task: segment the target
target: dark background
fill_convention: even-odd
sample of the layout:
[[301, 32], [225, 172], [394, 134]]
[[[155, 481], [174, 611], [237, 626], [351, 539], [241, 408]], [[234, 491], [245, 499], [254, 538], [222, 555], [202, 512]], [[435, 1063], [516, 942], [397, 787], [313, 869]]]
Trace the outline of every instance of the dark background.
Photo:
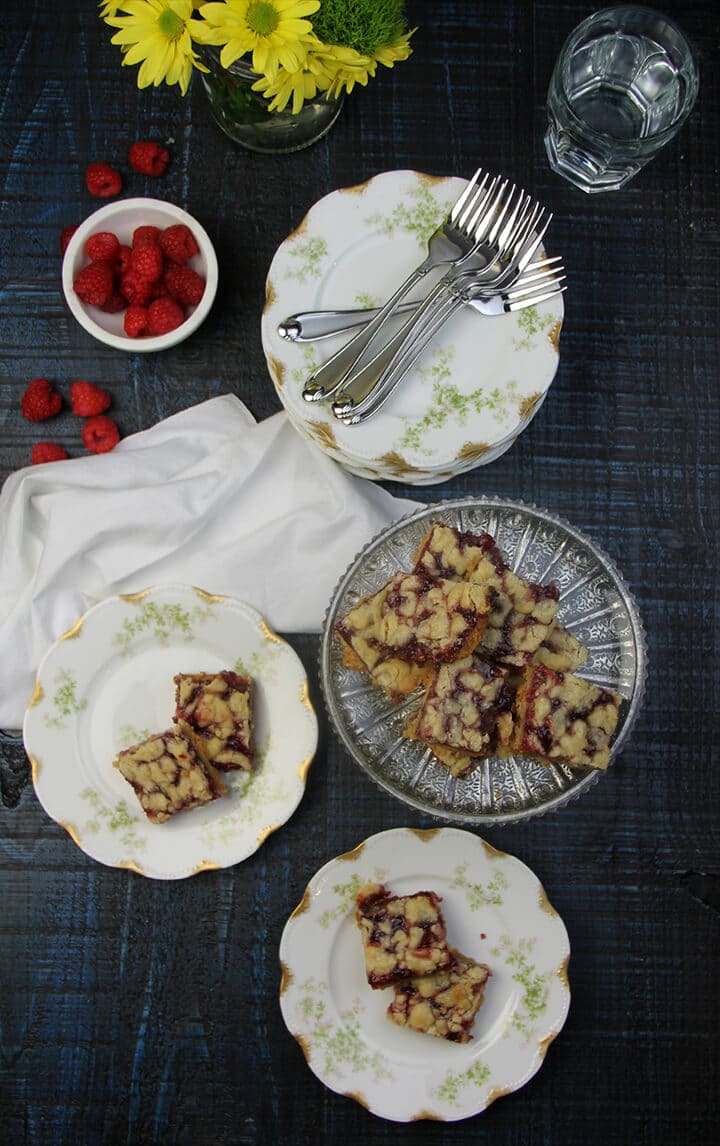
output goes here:
[[[511, 176], [556, 211], [551, 246], [564, 256], [569, 282], [559, 372], [542, 410], [511, 450], [493, 464], [418, 494], [423, 501], [485, 492], [535, 502], [587, 532], [616, 560], [638, 600], [649, 638], [649, 679], [645, 704], [626, 750], [588, 795], [552, 816], [484, 833], [493, 845], [517, 855], [535, 870], [565, 921], [572, 942], [570, 1015], [539, 1073], [526, 1087], [460, 1124], [391, 1125], [320, 1085], [280, 1019], [278, 945], [285, 921], [317, 867], [380, 829], [433, 824], [374, 787], [340, 748], [324, 717], [317, 685], [316, 635], [289, 638], [306, 665], [321, 724], [320, 742], [304, 799], [292, 819], [243, 864], [176, 883], [156, 882], [90, 861], [40, 809], [20, 742], [4, 736], [0, 777], [0, 1142], [9, 1146], [304, 1143], [691, 1144], [711, 1142], [720, 1128], [718, 1063], [720, 899], [717, 616], [719, 140], [718, 87], [720, 12], [712, 1], [665, 4], [695, 44], [701, 69], [700, 100], [680, 135], [624, 191], [589, 198], [550, 173], [543, 148], [545, 94], [556, 52], [591, 4], [437, 0], [407, 4], [410, 21], [418, 26], [412, 57], [354, 93], [327, 139], [296, 156], [264, 157], [245, 152], [216, 129], [197, 79], [186, 99], [167, 88], [137, 91], [134, 69], [124, 68], [93, 3], [5, 0], [0, 21], [0, 406], [3, 476], [27, 463], [38, 430], [20, 418], [19, 399], [30, 378], [91, 379], [111, 390], [115, 415], [125, 436], [217, 393], [236, 392], [259, 420], [281, 408], [265, 368], [259, 330], [265, 275], [275, 249], [321, 195], [395, 167], [468, 176], [478, 164]], [[98, 206], [84, 188], [84, 167], [100, 157], [123, 167], [126, 194], [158, 194], [187, 208], [205, 225], [220, 252], [221, 287], [210, 317], [190, 341], [165, 354], [130, 356], [102, 348], [65, 311], [60, 288], [59, 232]], [[137, 138], [174, 139], [172, 165], [159, 185], [128, 171], [127, 148]], [[64, 412], [52, 433], [74, 455], [81, 453], [76, 418]], [[390, 484], [393, 493], [419, 496], [413, 488]]]

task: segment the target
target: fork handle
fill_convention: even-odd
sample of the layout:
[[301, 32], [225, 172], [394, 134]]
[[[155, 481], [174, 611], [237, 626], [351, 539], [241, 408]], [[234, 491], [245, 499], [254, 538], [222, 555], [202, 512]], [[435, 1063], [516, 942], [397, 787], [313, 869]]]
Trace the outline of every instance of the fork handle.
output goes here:
[[361, 392], [360, 396], [350, 397], [345, 401], [339, 400], [333, 403], [333, 413], [345, 424], [350, 426], [361, 424], [379, 410], [391, 396], [438, 331], [458, 309], [464, 305], [464, 300], [456, 293], [443, 298], [430, 316], [426, 326], [415, 338], [411, 345], [402, 352], [407, 334], [407, 329], [400, 330], [377, 357], [362, 371], [353, 376], [353, 385]]
[[[359, 309], [324, 310], [301, 312], [291, 315], [277, 326], [278, 335], [287, 341], [300, 343], [317, 341], [365, 325], [379, 313], [380, 307], [375, 308]], [[400, 302], [395, 309], [395, 315], [402, 316], [416, 310], [421, 301]]]
[[309, 376], [302, 393], [305, 401], [312, 402], [327, 398], [338, 391], [344, 383], [350, 371], [360, 364], [362, 357], [382, 325], [391, 315], [400, 301], [436, 264], [435, 260], [428, 258], [419, 265], [371, 320], [349, 341]]

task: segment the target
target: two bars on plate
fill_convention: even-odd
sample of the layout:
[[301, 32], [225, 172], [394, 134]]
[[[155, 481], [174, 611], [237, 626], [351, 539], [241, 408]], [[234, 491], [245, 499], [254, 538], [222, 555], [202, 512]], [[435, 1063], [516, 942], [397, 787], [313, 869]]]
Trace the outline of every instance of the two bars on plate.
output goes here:
[[346, 667], [365, 673], [398, 704], [419, 686], [423, 689], [422, 703], [405, 725], [404, 736], [424, 742], [455, 778], [464, 779], [489, 755], [527, 754], [547, 763], [562, 763], [574, 767], [607, 768], [622, 698], [610, 690], [594, 686], [573, 673], [587, 657], [587, 649], [557, 621], [559, 591], [555, 582], [545, 585], [527, 581], [510, 569], [493, 537], [486, 532], [476, 534], [436, 521], [422, 540], [409, 573], [400, 571], [377, 592], [362, 599], [335, 625]]
[[120, 752], [113, 764], [132, 786], [147, 817], [154, 823], [165, 822], [177, 813], [205, 805], [224, 795], [226, 790], [219, 773], [237, 770], [252, 771], [254, 766], [253, 681], [228, 670], [215, 673], [179, 674], [174, 677], [176, 703], [173, 727]]
[[471, 1029], [483, 1000], [486, 983], [491, 973], [485, 964], [478, 963], [448, 945], [446, 927], [440, 906], [441, 899], [435, 892], [424, 890], [408, 895], [392, 895], [383, 884], [367, 883], [357, 893], [356, 920], [362, 935], [367, 980], [372, 989], [393, 988], [394, 996], [387, 1010], [388, 1018], [396, 1024], [421, 1033], [461, 1043], [471, 1041]]

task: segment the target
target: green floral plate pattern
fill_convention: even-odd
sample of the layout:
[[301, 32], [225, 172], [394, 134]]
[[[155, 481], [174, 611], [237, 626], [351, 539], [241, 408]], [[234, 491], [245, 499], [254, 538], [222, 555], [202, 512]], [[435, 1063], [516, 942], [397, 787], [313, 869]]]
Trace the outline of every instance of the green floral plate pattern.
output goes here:
[[[326, 864], [311, 880], [302, 899], [285, 926], [280, 944], [281, 980], [280, 1004], [286, 1025], [301, 1046], [312, 1072], [331, 1090], [351, 1097], [380, 1117], [399, 1122], [424, 1119], [455, 1121], [481, 1112], [497, 1098], [520, 1088], [539, 1070], [549, 1046], [564, 1024], [570, 1004], [568, 973], [570, 949], [567, 931], [536, 876], [521, 861], [497, 850], [472, 833], [452, 828], [421, 830], [400, 828], [382, 832]], [[373, 990], [367, 985], [360, 935], [354, 919], [355, 894], [366, 881], [383, 882], [398, 895], [429, 888], [440, 895], [450, 943], [465, 954], [489, 965], [492, 974], [468, 1044], [457, 1044], [397, 1027], [385, 1015], [393, 990]]]
[[[256, 611], [240, 601], [183, 585], [166, 585], [107, 599], [92, 608], [50, 648], [40, 665], [24, 724], [24, 741], [31, 763], [36, 794], [48, 814], [65, 828], [78, 846], [95, 860], [159, 879], [175, 879], [237, 863], [255, 852], [269, 834], [288, 820], [301, 800], [317, 741], [317, 719], [309, 698], [306, 674], [294, 650], [276, 635]], [[172, 726], [174, 707], [174, 675], [180, 672], [211, 672], [227, 668], [252, 677], [255, 683], [254, 714], [258, 763], [254, 773], [228, 773], [224, 778], [229, 793], [206, 807], [180, 814], [164, 824], [153, 824], [144, 816], [134, 792], [112, 763], [119, 750]]]
[[492, 320], [466, 307], [445, 326], [383, 409], [364, 425], [348, 427], [335, 419], [327, 403], [306, 403], [301, 396], [306, 377], [347, 339], [347, 334], [305, 344], [285, 342], [277, 333], [278, 324], [294, 312], [313, 309], [374, 306], [384, 302], [427, 253], [427, 241], [465, 185], [463, 179], [435, 177], [412, 171], [389, 171], [376, 176], [364, 184], [332, 192], [314, 205], [294, 233], [279, 246], [268, 273], [262, 335], [269, 372], [294, 428], [352, 472], [377, 480], [396, 480], [419, 485], [435, 484], [495, 459], [508, 449], [540, 408], [557, 369], [563, 310], [562, 297]]

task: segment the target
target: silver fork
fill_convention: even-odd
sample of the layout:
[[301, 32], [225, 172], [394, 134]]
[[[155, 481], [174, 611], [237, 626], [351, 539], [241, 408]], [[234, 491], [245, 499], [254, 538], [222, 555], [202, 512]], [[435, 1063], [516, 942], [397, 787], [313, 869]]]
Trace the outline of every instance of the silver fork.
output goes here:
[[565, 291], [563, 267], [557, 265], [557, 260], [552, 260], [553, 265], [517, 280], [511, 288], [500, 291], [491, 291], [481, 282], [468, 279], [464, 282], [458, 281], [452, 288], [442, 310], [436, 314], [423, 332], [417, 338], [410, 352], [403, 357], [399, 368], [372, 389], [360, 403], [345, 412], [337, 411], [336, 416], [346, 425], [360, 424], [372, 417], [387, 401], [438, 330], [460, 306], [470, 305], [484, 315], [493, 317], [543, 303]]
[[328, 398], [342, 387], [349, 372], [363, 359], [387, 320], [393, 315], [398, 304], [430, 271], [441, 265], [458, 265], [477, 251], [487, 230], [487, 221], [492, 221], [501, 205], [507, 182], [486, 173], [478, 185], [482, 168], [478, 170], [454, 205], [447, 219], [437, 229], [429, 240], [428, 255], [403, 283], [370, 323], [308, 377], [302, 396], [308, 403]]
[[[289, 341], [299, 343], [311, 343], [351, 331], [356, 328], [364, 326], [379, 313], [380, 307], [374, 308], [355, 308], [298, 312], [288, 317], [277, 328], [279, 335]], [[424, 300], [416, 300], [399, 304], [396, 309], [395, 318], [406, 317], [416, 313]], [[560, 256], [550, 259], [544, 258], [540, 261], [528, 265], [521, 277], [524, 282], [529, 274], [539, 269], [560, 261]], [[468, 305], [474, 305], [472, 299]]]
[[[464, 269], [452, 268], [435, 287], [410, 320], [371, 360], [357, 365], [348, 376], [343, 392], [332, 405], [334, 415], [344, 421], [354, 411], [362, 412], [370, 401], [375, 409], [375, 390], [393, 390], [420, 354], [413, 354], [414, 343], [420, 338], [437, 309], [443, 307], [454, 280]], [[553, 216], [526, 195], [523, 208], [511, 225], [504, 227], [498, 243], [498, 259], [483, 267], [470, 263], [467, 271], [478, 284], [486, 287], [489, 294], [502, 292], [518, 280], [540, 245]], [[440, 324], [432, 324], [433, 333], [438, 330]], [[423, 339], [423, 348], [429, 340]]]

